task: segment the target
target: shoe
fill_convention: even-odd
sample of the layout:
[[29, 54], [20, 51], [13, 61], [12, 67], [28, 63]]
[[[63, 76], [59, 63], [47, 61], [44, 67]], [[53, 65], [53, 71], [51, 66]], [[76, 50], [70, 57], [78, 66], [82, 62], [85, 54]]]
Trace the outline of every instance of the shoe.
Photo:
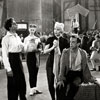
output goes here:
[[42, 91], [37, 90], [33, 88], [34, 89], [30, 89], [30, 91], [29, 95], [32, 96], [36, 94], [42, 94]]
[[90, 71], [96, 71], [96, 68], [92, 68], [94, 69], [90, 69]]
[[98, 66], [98, 71], [100, 71], [100, 66]]
[[36, 90], [36, 93], [34, 94], [42, 94], [42, 91]]
[[31, 88], [30, 91], [29, 95], [32, 96], [35, 94], [36, 94], [36, 90], [33, 88]]
[[31, 88], [30, 91], [29, 95], [32, 96], [33, 94], [33, 92]]

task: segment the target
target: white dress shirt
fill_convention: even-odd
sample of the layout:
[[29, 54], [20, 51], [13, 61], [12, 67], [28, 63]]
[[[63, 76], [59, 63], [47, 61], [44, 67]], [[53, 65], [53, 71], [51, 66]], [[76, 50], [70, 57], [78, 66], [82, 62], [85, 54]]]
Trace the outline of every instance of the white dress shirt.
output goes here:
[[21, 41], [20, 37], [15, 33], [11, 33], [8, 31], [6, 36], [3, 37], [2, 42], [2, 54], [4, 66], [7, 71], [7, 72], [11, 71], [10, 63], [9, 62], [8, 55], [9, 51], [11, 53], [18, 53], [22, 52], [24, 45]]

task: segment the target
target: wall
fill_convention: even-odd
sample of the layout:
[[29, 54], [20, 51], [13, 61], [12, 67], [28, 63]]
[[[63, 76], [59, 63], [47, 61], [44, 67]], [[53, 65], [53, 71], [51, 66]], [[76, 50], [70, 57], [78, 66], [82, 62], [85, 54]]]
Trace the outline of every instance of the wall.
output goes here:
[[65, 29], [67, 32], [70, 27], [69, 23], [70, 25], [70, 19], [68, 19], [68, 15], [66, 11], [63, 9], [67, 9], [73, 6], [78, 2], [84, 7], [88, 9], [89, 11], [89, 12], [88, 16], [85, 17], [80, 15], [79, 17], [80, 21], [81, 30], [84, 31], [91, 29], [100, 29], [100, 20], [99, 22], [100, 18], [99, 20], [100, 16], [100, 0], [61, 0], [61, 10], [62, 14], [61, 12], [62, 20], [65, 24]]
[[35, 23], [39, 25], [40, 27], [41, 23], [41, 0], [7, 0], [7, 17], [13, 17], [17, 20], [15, 21], [19, 21], [23, 19], [28, 22], [31, 23]]
[[100, 20], [99, 22], [100, 18], [100, 0], [88, 0], [88, 7], [90, 11], [88, 19], [89, 23], [89, 29], [92, 29], [90, 28], [95, 29], [100, 29]]
[[0, 26], [1, 28], [2, 20], [3, 8], [4, 2], [2, 0], [0, 2]]
[[53, 0], [53, 16], [55, 20], [56, 21], [61, 22], [61, 0]]
[[62, 21], [65, 25], [65, 31], [69, 32], [70, 30], [71, 32], [71, 19], [72, 19], [69, 15], [67, 11], [67, 9], [68, 9], [74, 6], [75, 4], [75, 0], [62, 0], [61, 3], [61, 10], [62, 14], [61, 12], [62, 17]]
[[53, 20], [53, 0], [7, 0], [7, 17], [13, 17], [17, 20], [15, 21], [21, 21], [19, 20], [23, 19], [28, 22], [30, 23], [34, 23], [38, 24], [39, 28], [39, 31], [41, 31], [49, 33], [49, 32], [53, 31], [53, 23], [54, 25]]
[[44, 33], [45, 31], [47, 35], [48, 34], [52, 31], [53, 31], [53, 0], [41, 0], [42, 2], [41, 1], [42, 7], [42, 29]]

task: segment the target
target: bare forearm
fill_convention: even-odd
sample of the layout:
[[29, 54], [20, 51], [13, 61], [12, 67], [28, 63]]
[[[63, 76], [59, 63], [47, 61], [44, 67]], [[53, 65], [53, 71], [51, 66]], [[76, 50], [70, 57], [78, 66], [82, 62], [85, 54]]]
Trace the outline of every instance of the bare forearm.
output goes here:
[[48, 49], [44, 49], [44, 54], [49, 53], [54, 49], [54, 46], [52, 46], [52, 47]]

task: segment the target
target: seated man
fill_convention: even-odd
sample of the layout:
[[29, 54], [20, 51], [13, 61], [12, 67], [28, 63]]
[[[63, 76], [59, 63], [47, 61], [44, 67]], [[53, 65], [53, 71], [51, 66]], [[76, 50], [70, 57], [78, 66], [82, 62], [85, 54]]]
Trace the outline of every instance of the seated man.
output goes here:
[[86, 52], [80, 48], [79, 47], [81, 41], [78, 36], [77, 34], [72, 34], [70, 38], [70, 48], [66, 49], [63, 50], [61, 58], [60, 66], [60, 70], [59, 79], [57, 85], [56, 91], [57, 95], [57, 100], [74, 100], [74, 96], [75, 96], [79, 88], [79, 83], [80, 85], [83, 81], [86, 82], [90, 82], [99, 84], [97, 80], [91, 76], [91, 74], [88, 67], [87, 60]]

